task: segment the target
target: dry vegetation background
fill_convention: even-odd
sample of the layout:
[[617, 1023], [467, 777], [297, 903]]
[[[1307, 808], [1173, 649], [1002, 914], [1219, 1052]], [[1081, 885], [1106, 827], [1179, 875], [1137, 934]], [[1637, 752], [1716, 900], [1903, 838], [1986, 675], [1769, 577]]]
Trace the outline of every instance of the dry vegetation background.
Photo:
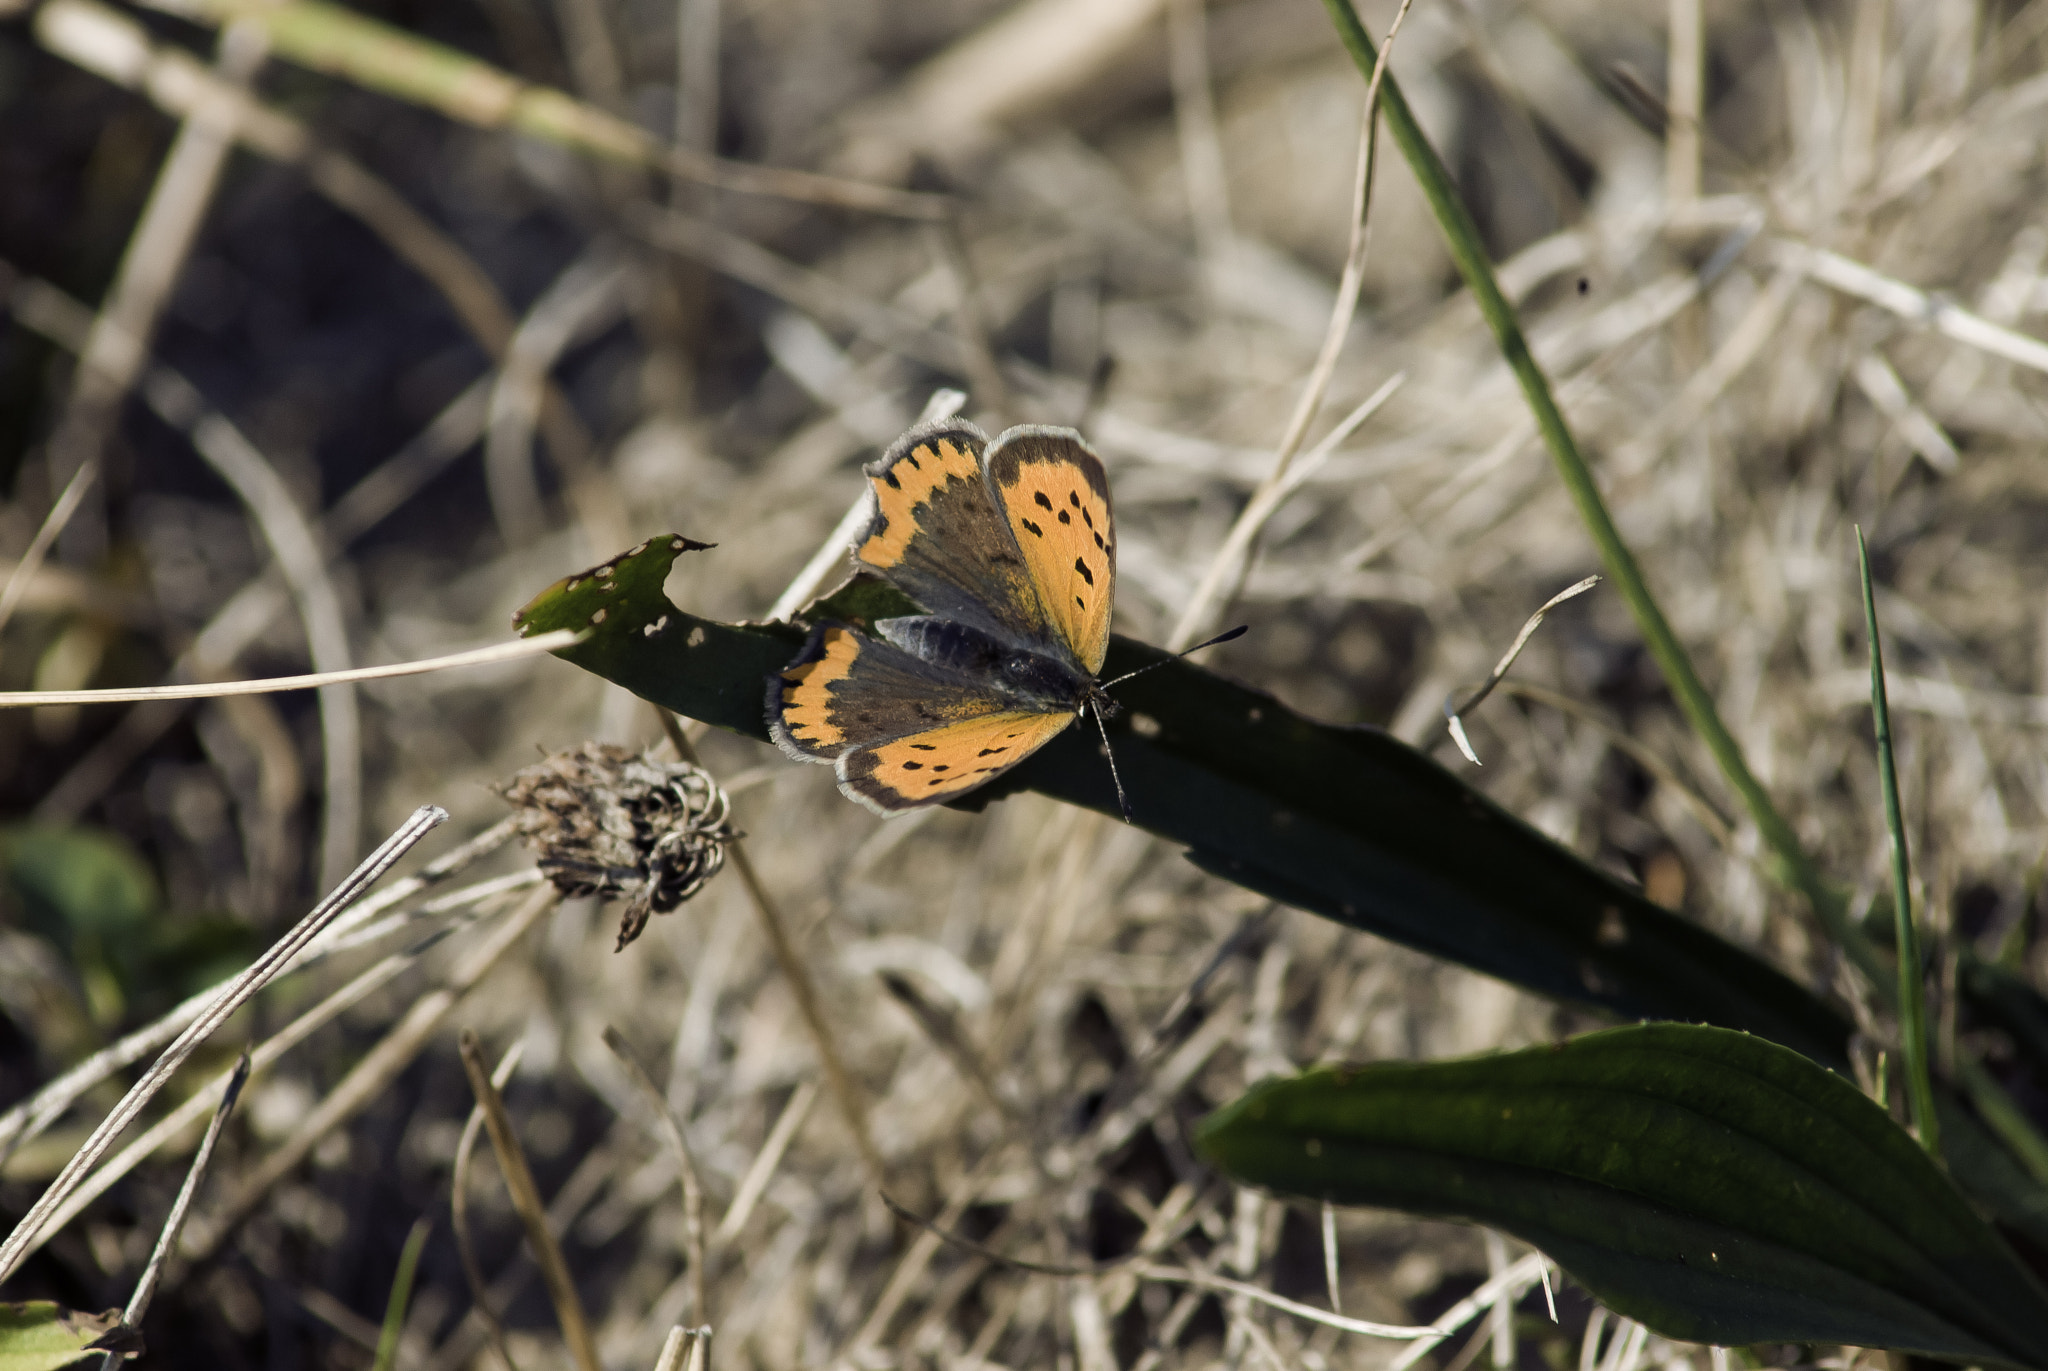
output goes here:
[[[162, 12], [130, 14], [373, 173], [460, 251], [430, 283], [403, 214], [364, 217], [304, 162], [224, 146], [221, 122], [179, 121], [63, 57], [48, 14], [14, 2], [0, 31], [0, 555], [19, 560], [80, 459], [101, 472], [0, 636], [5, 688], [71, 688], [393, 661], [503, 640], [511, 611], [551, 581], [664, 530], [719, 544], [680, 563], [671, 595], [707, 616], [761, 617], [841, 519], [866, 461], [948, 385], [981, 423], [1080, 422], [1108, 461], [1121, 523], [1120, 631], [1164, 640], [1273, 455], [1338, 299], [1364, 88], [1312, 0], [480, 0], [377, 0], [363, 9], [728, 157], [904, 184], [954, 197], [958, 229], [669, 182], [318, 77]], [[1156, 1279], [1035, 1275], [939, 1246], [891, 1218], [877, 1188], [1013, 1255], [1084, 1262], [1175, 1239], [1161, 1258], [1327, 1307], [1319, 1216], [1224, 1187], [1190, 1153], [1188, 1125], [1256, 1078], [1328, 1057], [1433, 1057], [1554, 1039], [1589, 1020], [1203, 877], [1147, 835], [1031, 797], [884, 825], [766, 746], [718, 734], [699, 742], [811, 974], [873, 1137], [863, 1160], [744, 884], [731, 870], [615, 956], [615, 908], [536, 900], [524, 851], [500, 847], [368, 944], [337, 952], [244, 1015], [176, 1094], [320, 1006], [345, 1010], [253, 1080], [201, 1195], [186, 1265], [149, 1316], [150, 1365], [361, 1368], [408, 1228], [435, 1218], [398, 1365], [494, 1366], [449, 1234], [450, 1169], [472, 1100], [454, 1048], [458, 1026], [520, 1056], [506, 1095], [610, 1367], [651, 1367], [672, 1324], [713, 1323], [716, 1366], [1384, 1366], [1402, 1348]], [[1462, 187], [1630, 541], [1758, 773], [1833, 873], [1871, 895], [1885, 872], [1850, 524], [1871, 535], [1902, 725], [1907, 818], [1941, 949], [2028, 939], [2048, 823], [2047, 348], [2026, 336], [2048, 305], [2043, 2], [1758, 3], [1690, 0], [1415, 0], [1392, 66]], [[1555, 613], [1472, 729], [1483, 770], [1445, 744], [1440, 710], [1550, 594], [1598, 567], [1513, 386], [1399, 157], [1383, 146], [1363, 298], [1309, 442], [1395, 375], [1404, 382], [1278, 509], [1232, 617], [1253, 627], [1210, 662], [1322, 718], [1387, 725], [1578, 851], [1820, 985], [1855, 988], [1760, 865], [1756, 837], [1674, 711], [1618, 597], [1603, 589]], [[544, 661], [232, 703], [0, 712], [6, 925], [0, 929], [0, 1104], [241, 964], [418, 803], [451, 810], [426, 858], [502, 819], [496, 785], [544, 749], [661, 739], [647, 706], [564, 664]], [[1343, 1310], [1399, 1323], [1431, 1319], [1507, 1259], [1475, 1230], [1362, 1211], [1334, 1216]], [[125, 1302], [197, 1135], [189, 1128], [65, 1227], [9, 1288], [93, 1309]], [[1555, 1327], [1530, 1289], [1509, 1344], [1460, 1336], [1430, 1353], [1630, 1370], [1709, 1356], [1622, 1333], [1567, 1288]], [[569, 1364], [487, 1147], [470, 1174], [471, 1219], [522, 1369]], [[673, 1157], [600, 1036], [611, 1025], [662, 1083], [701, 1172], [711, 1233], [706, 1308], [695, 1308]], [[105, 1087], [7, 1161], [0, 1206], [20, 1214], [105, 1108]], [[128, 921], [67, 922], [44, 853], [70, 827]], [[154, 340], [126, 375], [73, 366], [96, 312]]]

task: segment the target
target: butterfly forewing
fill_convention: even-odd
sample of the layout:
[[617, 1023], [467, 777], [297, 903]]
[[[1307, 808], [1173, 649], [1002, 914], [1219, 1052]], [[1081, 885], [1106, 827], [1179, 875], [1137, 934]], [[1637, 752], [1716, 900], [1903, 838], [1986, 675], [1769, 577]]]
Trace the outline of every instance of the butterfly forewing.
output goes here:
[[947, 421], [910, 430], [867, 470], [877, 510], [866, 534], [854, 546], [858, 560], [887, 578], [932, 615], [966, 623], [1012, 642], [1031, 643], [1043, 638], [1043, 610], [1015, 541], [991, 502], [980, 459], [987, 440], [977, 428], [963, 422]]
[[986, 453], [985, 464], [990, 491], [1013, 536], [1054, 637], [1090, 675], [1099, 673], [1106, 653], [1114, 589], [1115, 539], [1108, 484], [1100, 461], [1071, 430], [1027, 426], [1008, 430]]

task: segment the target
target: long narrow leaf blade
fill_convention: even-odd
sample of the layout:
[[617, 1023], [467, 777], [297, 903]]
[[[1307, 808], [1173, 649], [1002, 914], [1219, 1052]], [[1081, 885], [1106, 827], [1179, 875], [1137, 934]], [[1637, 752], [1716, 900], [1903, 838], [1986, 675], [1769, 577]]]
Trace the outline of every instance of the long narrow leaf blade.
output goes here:
[[[1184, 846], [1198, 866], [1303, 908], [1551, 995], [1637, 1017], [1704, 1020], [1754, 1031], [1827, 1062], [1844, 1061], [1849, 1025], [1768, 964], [1673, 915], [1538, 833], [1413, 749], [1377, 729], [1316, 724], [1264, 695], [1183, 661], [1168, 663], [1117, 688], [1126, 709], [1109, 727], [1135, 823]], [[803, 632], [785, 625], [724, 625], [687, 615], [663, 591], [676, 557], [703, 545], [670, 535], [551, 587], [520, 612], [521, 632], [589, 628], [590, 637], [560, 655], [680, 714], [764, 739], [766, 681], [794, 657]], [[1025, 788], [1115, 816], [1119, 809], [1108, 765], [1092, 732], [1070, 729], [1025, 764], [964, 800], [972, 808]], [[815, 612], [860, 623], [907, 609], [887, 586], [857, 581]], [[1114, 676], [1164, 659], [1159, 650], [1117, 637], [1104, 674]]]
[[[1821, 1000], [1759, 958], [1670, 913], [1515, 818], [1432, 761], [1378, 729], [1320, 724], [1186, 661], [1169, 663], [1117, 688], [1126, 710], [1109, 726], [1136, 824], [1184, 846], [1191, 861], [1218, 875], [1296, 906], [1558, 999], [1599, 1007], [1623, 1017], [1707, 1022], [1760, 1034], [1830, 1066], [1846, 1066], [1850, 1025]], [[588, 628], [588, 638], [560, 655], [677, 713], [764, 740], [766, 680], [795, 657], [804, 631], [786, 624], [726, 625], [679, 611], [663, 589], [679, 556], [707, 546], [670, 534], [546, 589], [516, 617], [522, 633]], [[1944, 1146], [1957, 1178], [1996, 1213], [2048, 1245], [2048, 1193], [2017, 1170], [1970, 1115], [1957, 1106], [1943, 1110]], [[975, 808], [1023, 788], [1116, 816], [1116, 796], [1098, 739], [1072, 728], [1023, 765], [962, 802]], [[863, 624], [914, 609], [886, 584], [856, 580], [810, 613]], [[1113, 676], [1163, 659], [1158, 649], [1116, 637], [1104, 675]]]

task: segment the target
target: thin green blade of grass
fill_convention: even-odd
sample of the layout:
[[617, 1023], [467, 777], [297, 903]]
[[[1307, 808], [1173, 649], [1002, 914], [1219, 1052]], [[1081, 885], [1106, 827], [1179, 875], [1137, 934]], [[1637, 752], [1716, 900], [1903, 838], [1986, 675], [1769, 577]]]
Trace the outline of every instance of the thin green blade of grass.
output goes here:
[[396, 1364], [400, 1340], [420, 1257], [431, 1228], [431, 1220], [422, 1215], [414, 1224], [400, 1253], [372, 1365], [372, 1371], [392, 1371]]
[[[1499, 287], [1478, 230], [1448, 172], [1409, 109], [1395, 79], [1386, 78], [1380, 102], [1390, 132], [1425, 194], [1455, 263], [1523, 391], [1552, 460], [1608, 572], [1623, 595], [1682, 712], [1709, 749], [1730, 785], [1737, 791], [1773, 855], [1774, 876], [1804, 894], [1829, 933], [1876, 984], [1889, 978], [1882, 956], [1849, 922], [1842, 894], [1826, 880], [1751, 770], [1615, 525], [1586, 462], [1521, 329], [1516, 311]], [[1378, 53], [1348, 0], [1324, 0], [1339, 34], [1360, 72], [1370, 81]]]
[[[1804, 895], [1827, 932], [1863, 974], [1879, 1000], [1892, 1000], [1900, 973], [1849, 918], [1843, 893], [1823, 874], [1751, 770], [1613, 522], [1582, 453], [1521, 330], [1516, 312], [1501, 290], [1477, 228], [1449, 174], [1409, 109], [1391, 74], [1384, 81], [1379, 103], [1392, 135], [1428, 200], [1454, 261], [1522, 389], [1554, 463], [1604, 563], [1624, 597], [1679, 706], [1740, 798], [1773, 856], [1772, 876]], [[1988, 1122], [2033, 1170], [2048, 1163], [2048, 1142], [1996, 1082], [1980, 1072], [1971, 1095]], [[1324, 0], [1340, 36], [1364, 80], [1370, 80], [1378, 54], [1348, 0]]]
[[1909, 857], [1900, 806], [1881, 645], [1867, 545], [1860, 527], [1856, 529], [1860, 582], [1869, 646], [1872, 710], [1882, 798], [1890, 844], [1896, 941], [1897, 997], [1905, 1076], [1914, 1123], [1923, 1146], [1933, 1155], [1939, 1153], [1939, 1125], [1934, 1106], [1928, 1051], [1925, 998], [1917, 929], [1910, 900]]

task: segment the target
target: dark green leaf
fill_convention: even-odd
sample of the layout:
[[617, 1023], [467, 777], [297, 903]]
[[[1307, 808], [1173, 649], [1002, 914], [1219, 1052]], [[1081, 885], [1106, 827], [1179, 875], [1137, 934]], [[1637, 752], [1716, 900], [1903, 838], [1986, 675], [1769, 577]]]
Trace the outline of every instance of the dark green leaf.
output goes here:
[[2048, 1084], [2048, 1002], [2031, 984], [2007, 969], [1965, 953], [1960, 960], [1960, 982], [1964, 996], [1979, 1016], [2009, 1034], [2016, 1049], [2041, 1081]]
[[[1118, 687], [1126, 711], [1109, 726], [1136, 823], [1188, 848], [1191, 859], [1212, 872], [1295, 905], [1551, 995], [1633, 1016], [1705, 1020], [1756, 1031], [1823, 1060], [1841, 1061], [1849, 1027], [1828, 1008], [1764, 962], [1669, 913], [1538, 833], [1422, 755], [1376, 728], [1324, 725], [1299, 716], [1272, 699], [1181, 660]], [[592, 628], [591, 637], [561, 655], [674, 711], [756, 738], [765, 738], [766, 680], [794, 657], [803, 630], [785, 625], [732, 627], [676, 610], [662, 590], [676, 556], [697, 544], [667, 536], [542, 592], [517, 618], [522, 632]], [[1118, 809], [1108, 767], [1093, 733], [1072, 728], [1023, 765], [962, 802], [975, 808], [1021, 788], [1115, 815]], [[858, 581], [813, 610], [836, 618], [871, 619], [909, 607], [890, 589]], [[1165, 658], [1157, 649], [1117, 637], [1105, 673], [1112, 676]]]
[[13, 898], [19, 901], [29, 927], [67, 945], [81, 933], [108, 940], [134, 937], [157, 908], [157, 886], [146, 864], [122, 839], [95, 829], [13, 825], [0, 830], [0, 875]]
[[[1378, 729], [1320, 724], [1187, 661], [1178, 660], [1117, 687], [1126, 710], [1109, 725], [1136, 823], [1186, 848], [1202, 868], [1300, 908], [1414, 947], [1554, 998], [1603, 1008], [1623, 1017], [1702, 1021], [1758, 1033], [1830, 1065], [1845, 1065], [1850, 1025], [1826, 1004], [1759, 958], [1666, 911], [1525, 824], [1421, 754]], [[690, 616], [669, 603], [663, 588], [676, 557], [702, 545], [673, 536], [654, 539], [602, 568], [557, 582], [516, 617], [522, 632], [590, 628], [591, 637], [560, 655], [669, 709], [757, 739], [765, 739], [766, 679], [793, 659], [805, 630], [791, 625], [726, 625]], [[1107, 764], [1094, 735], [1072, 728], [1022, 766], [960, 802], [973, 809], [1022, 788], [1114, 815], [1118, 812]], [[1956, 1174], [1986, 1203], [2048, 1244], [2048, 1210], [2038, 1187], [1991, 1185], [1955, 1153]], [[809, 612], [861, 623], [913, 608], [884, 583], [858, 578]], [[1115, 637], [1106, 676], [1165, 659], [1158, 649]], [[1944, 1137], [1978, 1158], [1993, 1143], [1963, 1115], [1944, 1115]]]
[[1604, 1030], [1558, 1046], [1450, 1062], [1320, 1070], [1258, 1086], [1199, 1126], [1199, 1146], [1235, 1178], [1292, 1195], [1474, 1220], [1512, 1233], [1544, 1250], [1607, 1305], [1668, 1337], [1726, 1345], [1768, 1341], [1843, 1343], [2026, 1366], [2048, 1366], [2048, 1295], [1909, 1136], [1844, 1079], [1758, 1037], [1694, 1025], [1658, 1024]]

